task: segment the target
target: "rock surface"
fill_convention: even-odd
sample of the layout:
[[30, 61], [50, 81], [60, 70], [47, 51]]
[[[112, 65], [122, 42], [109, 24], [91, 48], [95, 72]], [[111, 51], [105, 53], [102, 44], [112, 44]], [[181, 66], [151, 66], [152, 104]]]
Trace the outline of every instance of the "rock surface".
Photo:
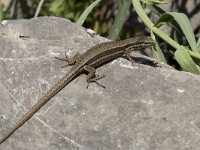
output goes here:
[[[81, 76], [76, 84], [74, 80], [52, 99], [37, 113], [25, 124], [0, 146], [0, 149], [6, 150], [17, 149], [41, 150], [45, 149], [52, 150], [57, 150], [66, 149], [73, 150], [77, 149], [86, 150], [114, 150], [119, 149], [128, 150], [178, 150], [188, 149], [197, 150], [200, 146], [200, 97], [199, 90], [200, 80], [199, 76], [184, 72], [177, 71], [166, 65], [157, 64], [162, 67], [155, 67], [137, 63], [133, 64], [122, 58], [120, 58], [105, 65], [97, 70], [97, 73], [107, 76], [99, 82], [107, 87], [104, 89], [92, 83], [88, 89], [86, 89], [85, 75]], [[4, 132], [9, 127], [15, 124], [22, 114], [31, 108], [38, 98], [67, 72], [69, 68], [61, 68], [64, 63], [53, 58], [56, 56], [63, 57], [65, 52], [72, 55], [78, 52], [82, 53], [90, 47], [106, 40], [65, 19], [53, 17], [42, 17], [37, 19], [23, 20], [3, 21], [0, 30], [0, 101], [0, 133]], [[138, 59], [151, 59], [141, 55]]]

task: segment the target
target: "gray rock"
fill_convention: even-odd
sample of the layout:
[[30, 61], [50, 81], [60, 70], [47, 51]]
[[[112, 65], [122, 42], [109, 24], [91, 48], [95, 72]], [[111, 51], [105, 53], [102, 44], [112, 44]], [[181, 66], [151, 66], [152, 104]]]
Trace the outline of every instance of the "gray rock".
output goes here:
[[[199, 149], [200, 145], [200, 108], [200, 97], [199, 90], [200, 80], [199, 76], [184, 72], [177, 71], [169, 66], [162, 64], [157, 65], [161, 67], [155, 67], [137, 63], [133, 64], [122, 58], [120, 58], [99, 68], [96, 72], [107, 76], [99, 82], [107, 87], [104, 89], [95, 84], [91, 84], [88, 90], [86, 87], [85, 75], [81, 76], [76, 84], [74, 80], [52, 99], [37, 113], [25, 124], [0, 146], [0, 149], [6, 150], [17, 149], [41, 150], [45, 149], [52, 150], [70, 149], [93, 150], [113, 150], [117, 149], [142, 150], [174, 150]], [[65, 19], [53, 17], [41, 17], [41, 18], [26, 20], [12, 20], [2, 22], [0, 30], [0, 92], [0, 133], [4, 132], [16, 122], [24, 113], [30, 109], [45, 92], [70, 69], [60, 67], [66, 63], [54, 59], [55, 56], [63, 57], [65, 52], [71, 56], [77, 52], [82, 53], [92, 46], [107, 40], [97, 35], [94, 35], [83, 28]], [[138, 57], [148, 60], [152, 59], [140, 55]]]

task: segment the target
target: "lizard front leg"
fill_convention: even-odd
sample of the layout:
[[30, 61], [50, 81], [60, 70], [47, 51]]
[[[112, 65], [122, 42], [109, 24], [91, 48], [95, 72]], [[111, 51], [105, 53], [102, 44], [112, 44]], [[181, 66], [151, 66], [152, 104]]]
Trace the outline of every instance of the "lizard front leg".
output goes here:
[[126, 57], [133, 65], [135, 62], [132, 58], [130, 54], [130, 51], [129, 50], [125, 50], [124, 54], [125, 54]]
[[55, 57], [57, 59], [62, 61], [66, 61], [68, 63], [65, 65], [61, 67], [63, 68], [69, 66], [71, 66], [75, 64], [76, 62], [80, 60], [81, 55], [78, 53], [77, 52], [74, 56], [70, 57], [67, 56], [65, 52], [65, 58], [61, 58]]
[[104, 88], [106, 87], [102, 85], [97, 82], [97, 80], [101, 79], [105, 77], [104, 75], [100, 76], [95, 74], [96, 73], [96, 69], [91, 66], [87, 65], [86, 65], [82, 68], [84, 68], [84, 70], [88, 72], [87, 81], [88, 82], [87, 87], [88, 88], [90, 83], [93, 82], [94, 82], [98, 85]]

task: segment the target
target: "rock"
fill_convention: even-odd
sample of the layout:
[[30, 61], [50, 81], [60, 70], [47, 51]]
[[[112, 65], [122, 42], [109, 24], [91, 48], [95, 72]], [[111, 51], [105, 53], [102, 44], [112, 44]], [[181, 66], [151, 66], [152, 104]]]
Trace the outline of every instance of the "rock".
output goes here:
[[[85, 75], [81, 76], [77, 82], [73, 81], [54, 97], [44, 106], [36, 114], [1, 145], [0, 148], [5, 150], [12, 149], [47, 149], [51, 150], [70, 149], [94, 150], [137, 149], [151, 150], [160, 149], [164, 150], [197, 149], [200, 147], [199, 141], [200, 131], [200, 121], [199, 117], [200, 113], [200, 96], [199, 92], [200, 78], [190, 73], [177, 71], [169, 66], [158, 63], [157, 67], [151, 63], [143, 64], [133, 64], [122, 58], [120, 58], [97, 69], [97, 73], [107, 76], [99, 82], [107, 87], [104, 89], [95, 84], [91, 84], [87, 90], [86, 86]], [[95, 44], [106, 41], [106, 39], [94, 34], [75, 24], [63, 18], [49, 17], [41, 17], [36, 19], [3, 21], [0, 30], [1, 35], [0, 38], [0, 80], [1, 84], [0, 89], [0, 133], [2, 133], [15, 124], [25, 112], [29, 110], [45, 92], [68, 71], [70, 67], [66, 68], [60, 68], [66, 63], [55, 59], [54, 57], [64, 57], [64, 52], [72, 56], [77, 52], [82, 53]], [[137, 55], [136, 60], [145, 60], [148, 62], [156, 61], [145, 56]]]

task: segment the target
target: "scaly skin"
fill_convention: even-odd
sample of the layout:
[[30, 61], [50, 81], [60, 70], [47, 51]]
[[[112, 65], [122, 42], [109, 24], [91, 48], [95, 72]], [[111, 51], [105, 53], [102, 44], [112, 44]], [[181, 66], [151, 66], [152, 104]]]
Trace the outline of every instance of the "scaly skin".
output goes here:
[[149, 46], [153, 45], [156, 43], [149, 37], [136, 37], [132, 38], [119, 41], [114, 41], [102, 43], [90, 48], [86, 52], [81, 55], [78, 56], [75, 64], [65, 76], [63, 77], [44, 94], [29, 111], [24, 114], [21, 118], [13, 127], [6, 130], [5, 134], [2, 134], [0, 138], [0, 145], [19, 128], [26, 122], [45, 104], [61, 90], [75, 78], [85, 71], [89, 72], [88, 73], [87, 82], [95, 82], [98, 84], [97, 80], [101, 78], [102, 77], [96, 77], [95, 72], [95, 68], [96, 68], [119, 57], [120, 57], [125, 54], [131, 62], [131, 60], [130, 53], [135, 50], [136, 50]]

